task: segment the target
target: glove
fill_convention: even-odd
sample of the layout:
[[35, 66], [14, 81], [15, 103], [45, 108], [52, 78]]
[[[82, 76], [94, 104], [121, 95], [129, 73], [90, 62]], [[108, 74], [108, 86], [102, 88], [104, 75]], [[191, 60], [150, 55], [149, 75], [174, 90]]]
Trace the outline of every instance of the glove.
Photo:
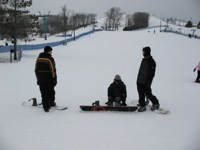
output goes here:
[[194, 68], [193, 72], [197, 71], [196, 70], [196, 68]]

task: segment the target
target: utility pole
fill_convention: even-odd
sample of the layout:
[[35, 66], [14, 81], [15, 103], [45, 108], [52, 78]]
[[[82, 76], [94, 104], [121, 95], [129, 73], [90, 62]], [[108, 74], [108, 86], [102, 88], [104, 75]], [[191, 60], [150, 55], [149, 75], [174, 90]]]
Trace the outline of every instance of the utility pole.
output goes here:
[[40, 14], [38, 17], [43, 17], [43, 21], [44, 35], [44, 39], [47, 40], [46, 29], [46, 17], [47, 17], [51, 16], [48, 14], [50, 14], [50, 10], [46, 16], [46, 14], [42, 15], [41, 14], [39, 11], [39, 15]]
[[13, 32], [14, 36], [13, 34], [14, 42], [14, 60], [17, 60], [17, 33], [16, 35], [17, 29], [16, 30], [17, 20], [17, 11], [16, 13], [17, 9], [17, 5], [16, 0], [15, 0], [14, 13], [14, 24], [16, 24], [12, 27], [14, 27], [14, 34]]

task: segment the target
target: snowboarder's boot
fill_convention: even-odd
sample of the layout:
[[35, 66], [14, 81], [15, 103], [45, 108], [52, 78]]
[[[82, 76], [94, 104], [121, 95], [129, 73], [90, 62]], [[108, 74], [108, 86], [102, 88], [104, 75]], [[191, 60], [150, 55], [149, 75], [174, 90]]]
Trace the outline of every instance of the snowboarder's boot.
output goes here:
[[49, 112], [49, 109], [44, 109], [45, 112]]
[[142, 112], [146, 111], [146, 107], [144, 106], [140, 106], [138, 110], [138, 112]]
[[55, 107], [56, 105], [56, 103], [55, 102], [51, 102], [50, 106], [51, 104], [51, 107]]
[[153, 104], [151, 108], [152, 111], [159, 109], [160, 105], [159, 103], [157, 104]]
[[128, 105], [124, 102], [120, 105], [122, 106], [126, 106]]

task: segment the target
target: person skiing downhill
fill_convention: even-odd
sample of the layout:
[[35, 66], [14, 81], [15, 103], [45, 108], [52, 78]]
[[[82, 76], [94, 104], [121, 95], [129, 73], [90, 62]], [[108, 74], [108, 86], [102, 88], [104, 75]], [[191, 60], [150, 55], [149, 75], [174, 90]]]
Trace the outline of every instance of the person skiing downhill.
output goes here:
[[53, 49], [49, 46], [45, 46], [44, 51], [45, 52], [40, 53], [39, 56], [36, 61], [35, 68], [35, 74], [37, 79], [37, 83], [39, 86], [41, 94], [42, 100], [43, 108], [45, 112], [49, 112], [49, 109], [52, 107], [56, 106], [55, 99], [55, 92], [54, 87], [56, 86], [57, 82], [56, 65], [53, 57], [52, 56], [52, 51]]
[[137, 87], [139, 98], [139, 107], [138, 112], [141, 112], [146, 111], [146, 107], [145, 98], [146, 97], [151, 101], [153, 105], [152, 104], [151, 110], [153, 111], [157, 109], [159, 109], [160, 105], [158, 99], [152, 93], [151, 85], [154, 77], [155, 75], [156, 66], [156, 62], [155, 61], [151, 55], [151, 51], [150, 47], [144, 47], [142, 50], [142, 51], [144, 58], [142, 59], [138, 74], [137, 79]]
[[194, 69], [193, 71], [194, 73], [197, 69], [197, 76], [195, 81], [196, 83], [200, 83], [199, 78], [200, 80], [200, 61]]

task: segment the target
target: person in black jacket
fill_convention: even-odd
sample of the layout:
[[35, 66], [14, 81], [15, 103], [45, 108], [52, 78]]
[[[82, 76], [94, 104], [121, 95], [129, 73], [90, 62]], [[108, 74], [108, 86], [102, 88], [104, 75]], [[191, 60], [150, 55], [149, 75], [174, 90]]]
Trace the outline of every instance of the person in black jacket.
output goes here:
[[144, 58], [142, 60], [139, 70], [137, 78], [137, 87], [139, 98], [139, 106], [140, 106], [138, 110], [140, 112], [146, 111], [145, 95], [150, 101], [151, 101], [153, 105], [152, 104], [151, 110], [153, 111], [159, 108], [160, 106], [158, 99], [152, 93], [151, 86], [153, 79], [155, 75], [156, 65], [156, 63], [151, 55], [151, 51], [150, 47], [144, 47], [142, 50]]
[[121, 76], [117, 74], [117, 76], [116, 74], [113, 82], [113, 84], [112, 82], [108, 88], [108, 93], [107, 91], [108, 97], [108, 102], [106, 104], [109, 106], [113, 106], [113, 101], [115, 104], [115, 106], [126, 106], [126, 99], [127, 95], [126, 86], [122, 80], [121, 81]]
[[41, 94], [43, 107], [45, 112], [49, 112], [50, 107], [56, 106], [55, 99], [55, 92], [54, 87], [56, 86], [57, 82], [56, 65], [53, 57], [52, 56], [52, 51], [53, 49], [49, 46], [45, 46], [44, 51], [45, 52], [40, 53], [39, 56], [36, 61], [35, 68], [35, 74], [37, 79], [37, 83], [39, 86]]

